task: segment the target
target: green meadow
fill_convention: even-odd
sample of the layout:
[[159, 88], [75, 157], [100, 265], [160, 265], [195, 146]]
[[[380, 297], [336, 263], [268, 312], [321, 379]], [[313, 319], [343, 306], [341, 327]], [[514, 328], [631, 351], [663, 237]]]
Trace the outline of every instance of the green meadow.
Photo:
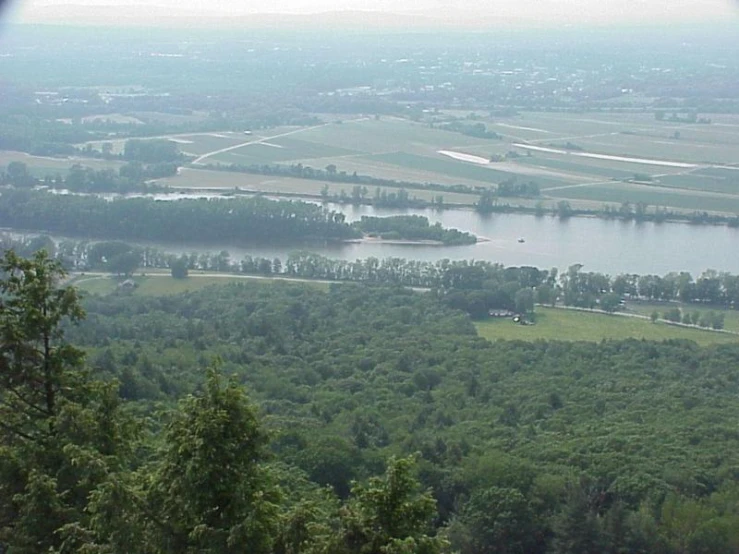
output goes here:
[[630, 338], [652, 340], [685, 339], [704, 345], [739, 341], [739, 336], [705, 330], [686, 328], [660, 323], [653, 323], [647, 319], [552, 308], [536, 307], [536, 323], [532, 325], [518, 325], [510, 319], [490, 319], [475, 324], [480, 336], [490, 340], [521, 340], [525, 341], [544, 340], [585, 341], [595, 342], [603, 340], [617, 340]]

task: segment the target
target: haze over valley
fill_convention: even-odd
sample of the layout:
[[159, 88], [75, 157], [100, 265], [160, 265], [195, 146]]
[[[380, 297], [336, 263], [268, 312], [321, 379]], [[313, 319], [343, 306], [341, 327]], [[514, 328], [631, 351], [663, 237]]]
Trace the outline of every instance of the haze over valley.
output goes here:
[[74, 0], [34, 0], [3, 5], [0, 49], [0, 553], [513, 554], [736, 554], [739, 550], [739, 257], [739, 7], [728, 1], [593, 0], [496, 2], [288, 0], [274, 2]]

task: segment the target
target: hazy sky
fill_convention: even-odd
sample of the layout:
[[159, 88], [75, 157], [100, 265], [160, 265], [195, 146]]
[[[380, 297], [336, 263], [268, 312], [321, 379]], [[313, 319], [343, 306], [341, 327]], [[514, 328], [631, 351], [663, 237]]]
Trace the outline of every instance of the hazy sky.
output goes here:
[[66, 11], [79, 13], [83, 6], [124, 7], [129, 18], [166, 13], [181, 17], [241, 15], [258, 13], [307, 14], [330, 11], [363, 10], [413, 14], [421, 13], [433, 19], [447, 19], [482, 18], [509, 23], [593, 23], [630, 22], [645, 23], [736, 19], [739, 28], [739, 0], [481, 0], [172, 0], [9, 0], [13, 19], [23, 21], [47, 18]]

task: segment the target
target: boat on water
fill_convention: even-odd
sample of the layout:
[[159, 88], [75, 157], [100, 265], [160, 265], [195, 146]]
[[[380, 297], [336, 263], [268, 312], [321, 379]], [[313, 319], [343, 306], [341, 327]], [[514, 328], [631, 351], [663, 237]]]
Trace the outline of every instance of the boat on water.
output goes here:
[[525, 239], [523, 238], [518, 238], [517, 241], [519, 243], [525, 243]]

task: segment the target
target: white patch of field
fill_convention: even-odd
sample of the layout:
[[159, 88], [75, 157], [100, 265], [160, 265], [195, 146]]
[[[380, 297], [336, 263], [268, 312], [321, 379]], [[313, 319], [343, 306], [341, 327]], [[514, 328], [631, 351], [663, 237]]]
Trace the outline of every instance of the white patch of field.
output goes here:
[[459, 152], [443, 150], [440, 150], [436, 152], [445, 156], [447, 156], [457, 160], [482, 165], [490, 165], [490, 161], [488, 159], [478, 156], [470, 154]]
[[580, 157], [634, 163], [648, 165], [652, 165], [668, 167], [687, 168], [696, 168], [700, 165], [681, 162], [628, 157], [589, 153], [563, 150], [551, 148], [534, 146], [515, 142], [512, 146], [528, 150]]
[[546, 130], [537, 128], [507, 124], [503, 123], [495, 123], [495, 125], [506, 128], [521, 130], [524, 130], [549, 134], [554, 134], [550, 131]]
[[208, 133], [207, 136], [209, 136], [217, 138], [232, 138], [228, 136], [223, 134], [215, 133]]
[[258, 144], [261, 144], [265, 146], [281, 149], [285, 148], [284, 147], [284, 146], [268, 142], [262, 142]]
[[100, 121], [104, 122], [109, 121], [120, 124], [125, 124], [142, 125], [143, 121], [135, 117], [125, 115], [117, 113], [111, 114], [103, 114], [87, 116], [82, 118], [82, 121], [86, 123]]
[[193, 144], [193, 141], [185, 139], [181, 139], [172, 137], [169, 137], [168, 140], [179, 144]]

